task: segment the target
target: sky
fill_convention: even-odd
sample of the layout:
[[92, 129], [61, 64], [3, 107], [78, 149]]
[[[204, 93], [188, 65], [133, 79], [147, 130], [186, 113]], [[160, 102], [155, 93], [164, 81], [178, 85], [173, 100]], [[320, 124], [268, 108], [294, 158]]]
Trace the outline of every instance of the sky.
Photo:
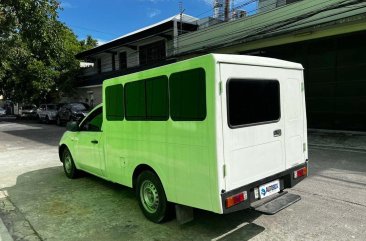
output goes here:
[[[180, 13], [179, 2], [182, 2], [184, 13], [198, 18], [202, 18], [213, 15], [213, 5], [212, 0], [60, 0], [62, 9], [59, 13], [59, 19], [72, 29], [79, 39], [84, 39], [88, 34], [99, 41], [99, 45], [123, 35], [158, 22]], [[251, 2], [254, 0], [234, 0], [234, 5], [239, 5], [247, 2]], [[250, 12], [256, 5], [256, 2], [246, 7]]]

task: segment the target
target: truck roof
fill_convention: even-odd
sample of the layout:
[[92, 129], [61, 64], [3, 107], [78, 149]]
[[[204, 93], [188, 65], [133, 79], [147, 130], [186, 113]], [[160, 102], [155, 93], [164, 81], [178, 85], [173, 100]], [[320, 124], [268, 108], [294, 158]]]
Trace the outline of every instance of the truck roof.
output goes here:
[[303, 66], [300, 64], [292, 62], [277, 59], [264, 57], [245, 55], [223, 54], [212, 54], [212, 55], [216, 61], [216, 62], [223, 63], [241, 64], [250, 65], [260, 66], [273, 67], [282, 68], [303, 70]]

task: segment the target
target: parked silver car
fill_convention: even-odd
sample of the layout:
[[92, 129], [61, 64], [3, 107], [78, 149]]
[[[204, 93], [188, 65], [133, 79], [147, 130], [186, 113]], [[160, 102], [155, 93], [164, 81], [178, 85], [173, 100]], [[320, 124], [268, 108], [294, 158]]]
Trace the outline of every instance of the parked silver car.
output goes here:
[[37, 106], [35, 105], [26, 105], [22, 106], [19, 112], [20, 117], [23, 118], [28, 118], [33, 119], [37, 117]]
[[56, 119], [58, 108], [59, 107], [55, 104], [42, 104], [37, 110], [37, 115], [40, 121], [42, 121], [46, 123], [48, 123], [52, 121], [55, 121]]
[[6, 110], [0, 107], [0, 117], [7, 115], [6, 114]]

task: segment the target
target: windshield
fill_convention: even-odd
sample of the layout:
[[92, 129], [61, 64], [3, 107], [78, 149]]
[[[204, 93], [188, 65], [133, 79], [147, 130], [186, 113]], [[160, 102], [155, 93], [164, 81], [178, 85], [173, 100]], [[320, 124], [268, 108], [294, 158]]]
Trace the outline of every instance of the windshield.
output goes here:
[[70, 104], [72, 109], [73, 110], [77, 111], [81, 111], [88, 110], [88, 106], [86, 104], [78, 103], [73, 103], [75, 104]]
[[49, 110], [57, 110], [57, 106], [55, 105], [48, 105], [47, 108]]
[[28, 106], [30, 105], [26, 106], [23, 106], [22, 110], [23, 109], [32, 109], [36, 107], [32, 106]]

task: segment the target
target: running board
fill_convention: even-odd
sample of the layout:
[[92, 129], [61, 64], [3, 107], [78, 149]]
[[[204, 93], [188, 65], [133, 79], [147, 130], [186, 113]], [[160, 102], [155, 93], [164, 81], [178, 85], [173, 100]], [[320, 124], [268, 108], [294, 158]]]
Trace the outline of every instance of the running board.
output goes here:
[[272, 215], [289, 206], [300, 200], [302, 198], [298, 195], [292, 194], [290, 193], [284, 192], [279, 194], [275, 197], [271, 199], [267, 200], [261, 200], [257, 202], [252, 203], [251, 208], [252, 208], [257, 211], [262, 213]]

